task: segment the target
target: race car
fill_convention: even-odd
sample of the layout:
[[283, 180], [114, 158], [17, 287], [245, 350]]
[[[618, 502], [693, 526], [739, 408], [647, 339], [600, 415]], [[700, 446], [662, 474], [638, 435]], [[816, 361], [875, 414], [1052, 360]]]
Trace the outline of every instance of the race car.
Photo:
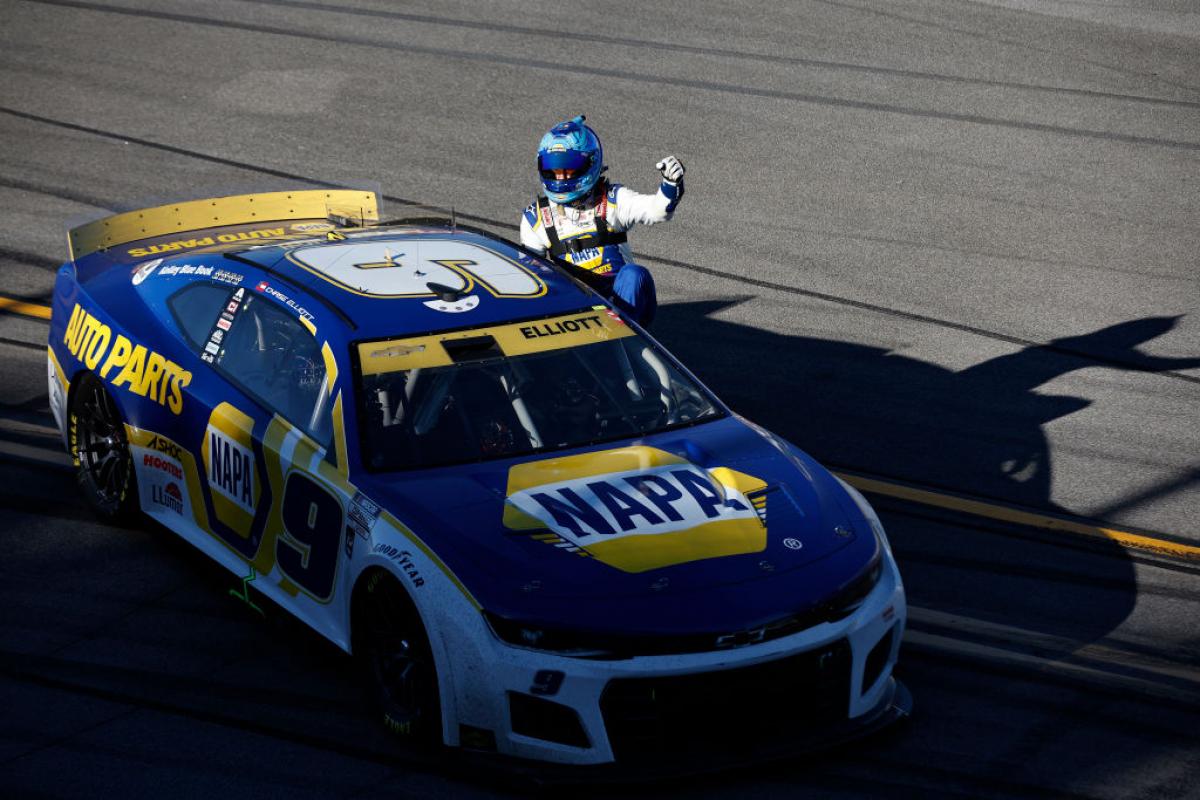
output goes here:
[[228, 569], [237, 579], [355, 657], [385, 725], [412, 741], [569, 765], [660, 765], [677, 758], [748, 758], [834, 744], [905, 717], [912, 700], [892, 674], [906, 620], [904, 588], [883, 527], [865, 498], [793, 445], [733, 413], [648, 334], [561, 265], [485, 231], [434, 220], [380, 225], [376, 194], [352, 189], [306, 189], [185, 202], [111, 216], [70, 230], [71, 259], [57, 271], [48, 350], [49, 399], [84, 496], [103, 521], [151, 517]]

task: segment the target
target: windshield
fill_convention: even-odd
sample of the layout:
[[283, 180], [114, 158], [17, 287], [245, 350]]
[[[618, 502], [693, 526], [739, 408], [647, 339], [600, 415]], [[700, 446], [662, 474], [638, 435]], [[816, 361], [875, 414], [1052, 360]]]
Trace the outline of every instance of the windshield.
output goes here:
[[712, 399], [661, 352], [604, 308], [554, 318], [425, 337], [358, 344], [361, 435], [365, 463], [372, 470], [400, 470], [506, 457], [646, 435], [722, 415]]

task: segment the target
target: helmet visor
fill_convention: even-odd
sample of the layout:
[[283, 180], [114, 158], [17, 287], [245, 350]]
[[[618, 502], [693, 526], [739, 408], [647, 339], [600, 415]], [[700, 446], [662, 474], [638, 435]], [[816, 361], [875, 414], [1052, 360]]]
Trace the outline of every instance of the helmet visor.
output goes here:
[[593, 163], [593, 155], [573, 150], [539, 153], [538, 166], [542, 178], [548, 181], [561, 180], [572, 180], [587, 174]]

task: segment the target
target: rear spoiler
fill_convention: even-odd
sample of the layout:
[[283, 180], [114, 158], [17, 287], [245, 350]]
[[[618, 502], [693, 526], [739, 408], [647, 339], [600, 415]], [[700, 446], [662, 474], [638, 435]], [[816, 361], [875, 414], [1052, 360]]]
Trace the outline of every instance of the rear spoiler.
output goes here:
[[70, 229], [68, 236], [71, 257], [74, 261], [101, 250], [165, 236], [191, 233], [235, 226], [299, 220], [329, 220], [340, 226], [361, 226], [379, 221], [378, 195], [371, 191], [347, 189], [315, 189], [239, 195], [188, 201], [116, 214]]

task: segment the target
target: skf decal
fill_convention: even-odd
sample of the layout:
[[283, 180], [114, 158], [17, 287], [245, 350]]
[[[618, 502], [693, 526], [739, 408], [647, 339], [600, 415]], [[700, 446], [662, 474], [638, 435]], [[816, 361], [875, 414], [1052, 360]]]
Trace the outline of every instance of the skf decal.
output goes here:
[[217, 519], [243, 539], [249, 539], [262, 488], [252, 441], [253, 419], [228, 403], [220, 403], [211, 414], [201, 445], [201, 453], [213, 508]]
[[521, 464], [510, 469], [504, 518], [506, 528], [531, 532], [535, 538], [571, 552], [587, 555], [625, 572], [638, 572], [703, 559], [764, 551], [768, 530], [747, 495], [761, 491], [767, 485], [757, 478], [724, 468], [705, 470], [677, 456], [655, 448], [634, 446], [613, 450]]
[[193, 375], [174, 362], [119, 334], [114, 337], [110, 328], [76, 304], [67, 326], [63, 341], [70, 353], [82, 362], [90, 370], [97, 370], [100, 377], [112, 385], [166, 406], [177, 416], [181, 413], [183, 405], [182, 389], [190, 384]]
[[285, 228], [265, 228], [256, 230], [222, 234], [215, 236], [209, 236], [197, 237], [150, 245], [146, 247], [131, 248], [127, 251], [129, 255], [136, 257], [150, 256], [168, 252], [182, 251], [222, 244], [234, 243], [253, 240], [284, 236]]

